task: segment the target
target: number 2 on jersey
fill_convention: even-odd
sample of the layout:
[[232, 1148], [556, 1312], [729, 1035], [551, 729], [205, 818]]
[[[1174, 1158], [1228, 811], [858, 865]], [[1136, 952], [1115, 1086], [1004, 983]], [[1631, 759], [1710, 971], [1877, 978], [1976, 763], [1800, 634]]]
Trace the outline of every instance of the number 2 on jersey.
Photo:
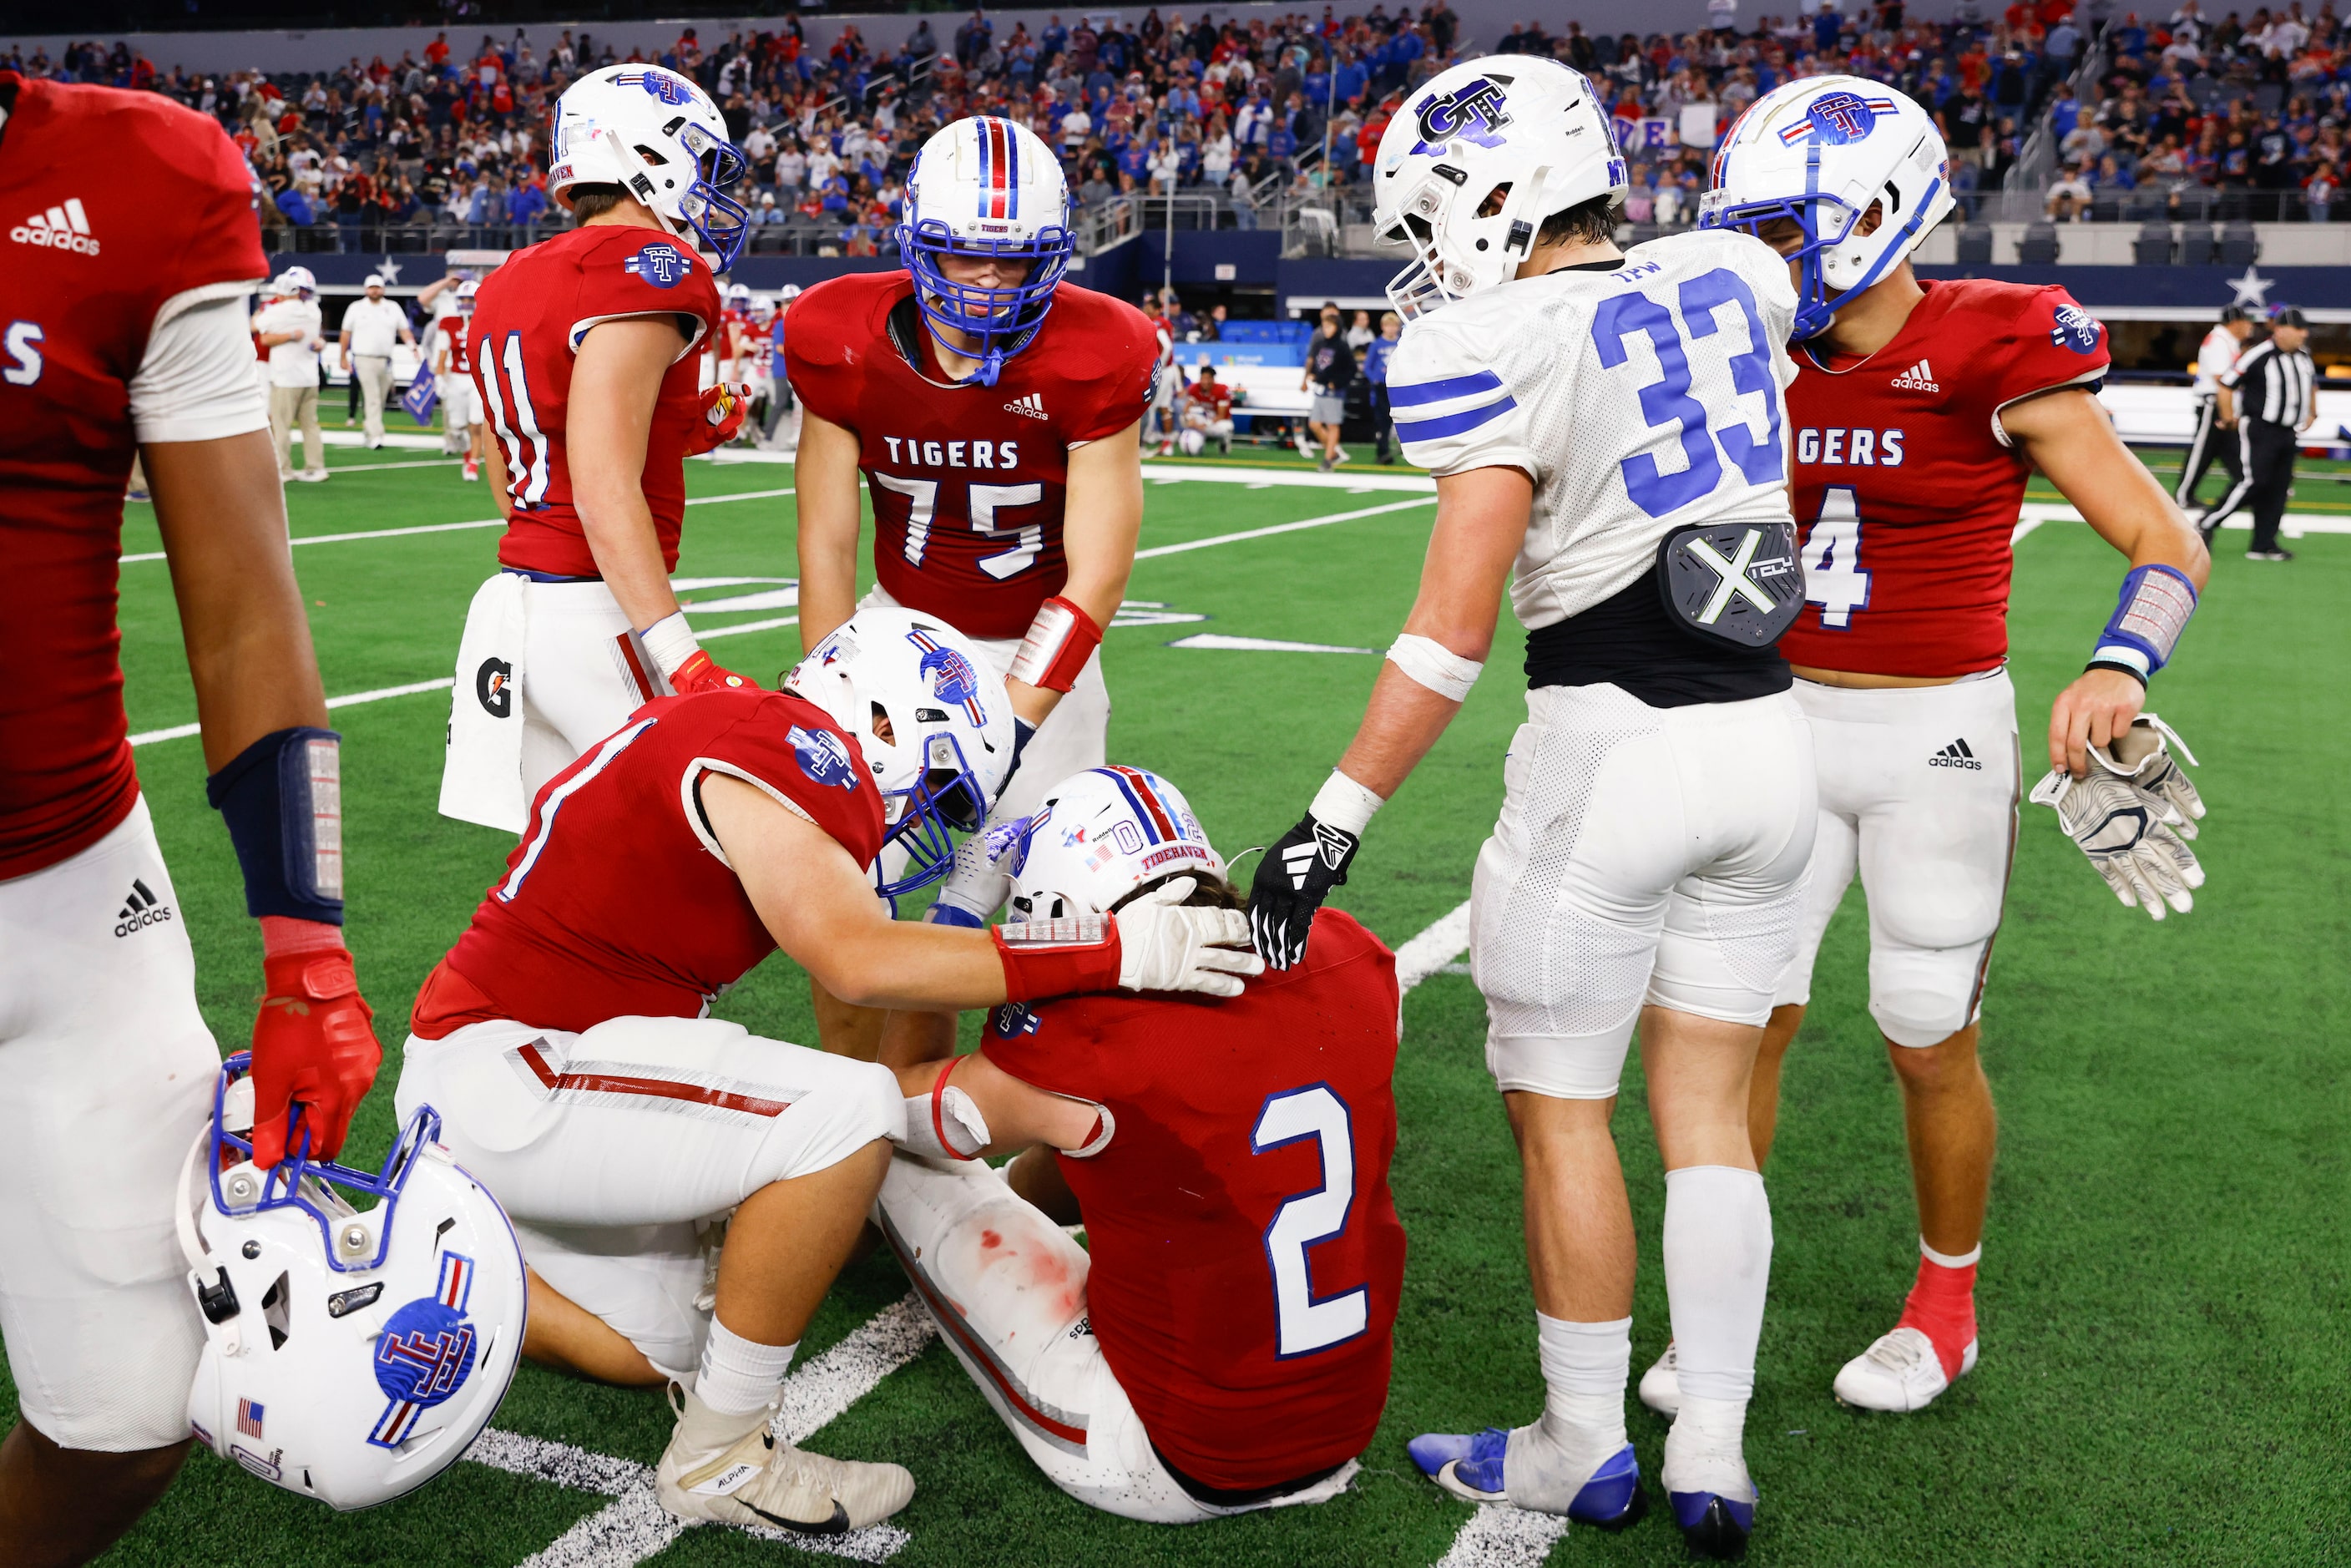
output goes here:
[[1252, 1131], [1252, 1153], [1260, 1155], [1311, 1137], [1321, 1155], [1323, 1183], [1318, 1189], [1290, 1197], [1280, 1205], [1264, 1237], [1277, 1310], [1277, 1358], [1287, 1359], [1329, 1349], [1364, 1333], [1368, 1322], [1368, 1287], [1362, 1285], [1323, 1299], [1314, 1298], [1308, 1253], [1312, 1245], [1343, 1236], [1350, 1221], [1354, 1197], [1354, 1165], [1350, 1109], [1327, 1084], [1320, 1083], [1269, 1097]]
[[1853, 612], [1867, 605], [1871, 575], [1860, 567], [1862, 521], [1854, 487], [1834, 486], [1825, 489], [1820, 511], [1800, 552], [1807, 601], [1821, 605], [1821, 625], [1827, 629], [1850, 629]]

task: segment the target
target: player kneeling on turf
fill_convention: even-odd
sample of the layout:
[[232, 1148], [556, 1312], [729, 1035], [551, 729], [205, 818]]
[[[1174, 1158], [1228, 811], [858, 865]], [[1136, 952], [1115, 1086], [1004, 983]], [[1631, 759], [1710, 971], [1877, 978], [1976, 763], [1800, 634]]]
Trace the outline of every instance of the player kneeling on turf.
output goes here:
[[[1325, 913], [1309, 961], [1215, 1009], [1178, 997], [1106, 998], [995, 1009], [979, 1053], [900, 1069], [909, 1150], [892, 1161], [880, 1195], [884, 1231], [960, 1362], [1046, 1476], [1075, 1499], [1123, 1517], [1180, 1524], [1260, 1508], [1327, 1500], [1344, 1490], [1384, 1407], [1405, 1243], [1385, 1182], [1396, 1129], [1392, 1089], [1398, 1003], [1393, 956], [1347, 915]], [[1109, 766], [1066, 779], [1022, 824], [1010, 908], [1031, 922], [1081, 927], [1159, 907], [1230, 913], [1238, 902], [1181, 793], [1144, 770]], [[1040, 1142], [1051, 1146], [1088, 1221], [1083, 1249], [978, 1158]]]
[[[885, 843], [908, 852], [906, 873], [878, 890], [891, 897], [942, 876], [955, 852], [948, 830], [976, 828], [1008, 773], [1013, 730], [1004, 685], [961, 635], [907, 611], [867, 610], [816, 645], [778, 691], [724, 689], [651, 702], [541, 789], [522, 844], [418, 999], [397, 1101], [404, 1116], [427, 1101], [445, 1117], [444, 1141], [508, 1208], [532, 1273], [526, 1355], [612, 1383], [687, 1385], [682, 1416], [657, 1473], [661, 1504], [678, 1517], [828, 1532], [869, 1525], [905, 1505], [914, 1481], [900, 1467], [836, 1461], [775, 1444], [768, 1430], [793, 1349], [864, 1222], [902, 1122], [902, 1097], [884, 1068], [760, 1038], [706, 1015], [710, 1002], [779, 946], [838, 995], [864, 1005], [937, 1009], [997, 1005], [1093, 988], [1237, 993], [1255, 957], [1217, 946], [1246, 941], [1237, 913], [1151, 904], [1079, 933], [969, 930], [894, 922], [870, 876]], [[729, 1214], [711, 1294], [705, 1296], [704, 1230]]]

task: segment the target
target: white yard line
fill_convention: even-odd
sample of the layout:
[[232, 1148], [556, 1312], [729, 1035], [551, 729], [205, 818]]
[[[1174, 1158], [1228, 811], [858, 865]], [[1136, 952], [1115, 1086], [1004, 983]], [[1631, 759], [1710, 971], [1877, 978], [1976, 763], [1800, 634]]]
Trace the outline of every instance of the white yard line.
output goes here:
[[1432, 494], [1408, 500], [1326, 515], [1320, 517], [1139, 550], [1134, 558], [1139, 560], [1187, 552], [1239, 541], [1322, 527], [1434, 504], [1436, 497]]
[[[2282, 533], [2288, 538], [2308, 534], [2351, 534], [2351, 517], [2336, 514], [2289, 512], [2283, 516]], [[2034, 527], [2050, 522], [2079, 523], [2085, 521], [2077, 508], [2064, 503], [2030, 502], [2022, 506], [2019, 538]], [[2223, 529], [2250, 531], [2252, 525], [2250, 511], [2241, 510], [2221, 524]]]
[[1435, 480], [1426, 474], [1388, 472], [1356, 465], [1344, 465], [1332, 473], [1230, 467], [1214, 465], [1193, 465], [1154, 459], [1144, 463], [1144, 477], [1158, 483], [1186, 481], [1243, 485], [1251, 488], [1271, 486], [1355, 491], [1403, 491], [1434, 495]]
[[1568, 1531], [1570, 1521], [1564, 1517], [1526, 1511], [1505, 1505], [1479, 1505], [1458, 1532], [1437, 1568], [1541, 1568], [1553, 1545]]
[[1400, 992], [1408, 992], [1431, 976], [1441, 972], [1468, 947], [1470, 933], [1470, 904], [1466, 901], [1395, 949], [1397, 983]]

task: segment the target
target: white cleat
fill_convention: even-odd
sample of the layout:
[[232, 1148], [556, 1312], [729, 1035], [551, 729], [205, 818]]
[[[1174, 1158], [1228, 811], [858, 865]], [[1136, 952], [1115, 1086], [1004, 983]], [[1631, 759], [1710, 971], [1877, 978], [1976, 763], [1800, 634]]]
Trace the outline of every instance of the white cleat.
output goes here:
[[804, 1534], [838, 1534], [875, 1524], [904, 1508], [914, 1493], [914, 1479], [900, 1465], [840, 1461], [777, 1442], [770, 1429], [774, 1408], [745, 1415], [719, 1415], [685, 1391], [677, 1426], [657, 1469], [657, 1494], [662, 1508], [678, 1518], [748, 1526], [772, 1526]]
[[1677, 1356], [1676, 1344], [1670, 1340], [1663, 1354], [1643, 1375], [1638, 1386], [1638, 1396], [1642, 1403], [1650, 1409], [1669, 1417], [1677, 1415], [1680, 1407], [1681, 1398], [1677, 1372]]
[[[1911, 1413], [1924, 1408], [1950, 1385], [1932, 1343], [1923, 1332], [1908, 1326], [1896, 1326], [1842, 1368], [1832, 1386], [1838, 1402], [1853, 1407], [1887, 1413]], [[1964, 1353], [1959, 1375], [1964, 1375], [1977, 1364], [1980, 1342], [1970, 1341]]]

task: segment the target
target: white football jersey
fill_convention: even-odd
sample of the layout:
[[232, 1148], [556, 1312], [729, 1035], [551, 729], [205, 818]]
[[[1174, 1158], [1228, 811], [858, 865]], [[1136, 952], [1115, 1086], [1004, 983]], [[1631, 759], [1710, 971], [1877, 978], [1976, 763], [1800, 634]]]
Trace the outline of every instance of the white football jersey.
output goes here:
[[1785, 347], [1798, 301], [1784, 261], [1759, 240], [1738, 231], [1693, 231], [1635, 246], [1616, 270], [1570, 269], [1503, 284], [1412, 320], [1392, 361], [1388, 390], [1392, 413], [1407, 457], [1441, 476], [1486, 466], [1517, 466], [1534, 479], [1534, 500], [1511, 591], [1516, 615], [1531, 631], [1596, 606], [1654, 568], [1661, 538], [1687, 524], [1792, 520], [1784, 391], [1796, 373]]

